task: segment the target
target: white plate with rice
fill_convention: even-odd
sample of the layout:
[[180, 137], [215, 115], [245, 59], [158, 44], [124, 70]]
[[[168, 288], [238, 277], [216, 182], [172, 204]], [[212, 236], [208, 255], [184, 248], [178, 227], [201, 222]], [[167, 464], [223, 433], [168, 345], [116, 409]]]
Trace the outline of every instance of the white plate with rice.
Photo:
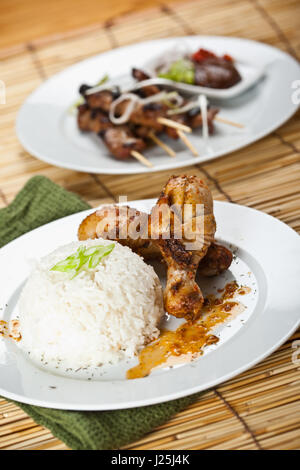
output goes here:
[[[216, 386], [255, 365], [286, 341], [299, 325], [300, 302], [297, 285], [300, 274], [300, 244], [298, 235], [282, 222], [261, 212], [234, 204], [216, 201], [215, 214], [218, 228], [217, 239], [232, 249], [235, 255], [230, 269], [219, 277], [201, 280], [201, 287], [205, 294], [216, 294], [228, 281], [236, 280], [238, 284], [249, 287], [249, 293], [239, 299], [245, 307], [241, 313], [217, 328], [214, 333], [219, 339], [218, 343], [205, 348], [203, 356], [189, 363], [158, 368], [145, 378], [130, 380], [126, 379], [126, 371], [137, 363], [137, 357], [130, 358], [141, 345], [145, 337], [154, 338], [158, 336], [157, 321], [161, 314], [161, 294], [157, 276], [151, 267], [146, 267], [141, 259], [125, 247], [116, 246], [100, 263], [96, 271], [86, 276], [79, 276], [62, 285], [60, 272], [53, 272], [49, 278], [49, 268], [76, 250], [77, 229], [84, 217], [92, 211], [87, 211], [64, 218], [41, 227], [8, 244], [0, 250], [0, 322], [8, 322], [19, 317], [25, 335], [19, 343], [0, 335], [0, 395], [21, 402], [51, 408], [79, 410], [100, 410], [119, 409], [153, 404], [174, 399]], [[142, 200], [129, 203], [133, 207], [148, 212], [156, 200]], [[162, 320], [168, 329], [176, 329], [182, 320], [171, 318]], [[96, 246], [97, 242], [83, 242], [86, 249]], [[159, 279], [164, 283], [163, 269], [158, 268]], [[99, 367], [101, 361], [110, 363]], [[101, 325], [95, 334], [95, 325]], [[97, 282], [102, 292], [97, 291]]]
[[[148, 41], [117, 48], [82, 61], [67, 68], [49, 79], [39, 87], [26, 99], [19, 112], [16, 124], [16, 132], [21, 143], [28, 152], [41, 160], [56, 166], [90, 173], [113, 174], [135, 174], [179, 168], [210, 160], [240, 149], [267, 135], [280, 126], [296, 112], [299, 106], [296, 89], [299, 72], [299, 65], [296, 60], [286, 53], [269, 45], [245, 39], [219, 36], [186, 36]], [[98, 136], [80, 132], [76, 122], [76, 114], [70, 113], [70, 107], [79, 99], [78, 88], [84, 83], [94, 84], [107, 73], [114, 82], [123, 83], [123, 78], [130, 75], [131, 67], [144, 68], [148, 62], [163, 54], [168, 58], [171, 50], [184, 43], [189, 50], [195, 51], [202, 47], [221, 55], [228, 52], [235, 60], [243, 77], [262, 69], [266, 70], [265, 77], [244, 93], [231, 99], [223, 100], [211, 100], [211, 104], [220, 108], [219, 116], [245, 126], [243, 129], [215, 122], [215, 132], [206, 143], [199, 130], [192, 133], [189, 138], [200, 154], [196, 158], [180, 140], [166, 139], [166, 143], [176, 152], [176, 158], [171, 158], [160, 146], [155, 146], [145, 151], [145, 155], [154, 166], [150, 169], [134, 159], [119, 160], [110, 155], [109, 151]]]

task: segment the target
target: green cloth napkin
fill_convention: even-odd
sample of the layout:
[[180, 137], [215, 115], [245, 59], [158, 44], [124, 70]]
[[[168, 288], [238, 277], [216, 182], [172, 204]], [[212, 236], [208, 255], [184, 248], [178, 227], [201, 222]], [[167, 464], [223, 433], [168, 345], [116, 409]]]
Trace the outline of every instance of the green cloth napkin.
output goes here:
[[[195, 401], [200, 396], [198, 394], [161, 404], [124, 410], [90, 412], [66, 411], [33, 406], [20, 403], [15, 403], [19, 406], [39, 424], [48, 428], [56, 437], [65, 442], [68, 447], [74, 450], [101, 450], [116, 449], [140, 438], [169, 419], [176, 413]], [[0, 210], [0, 247], [21, 235], [41, 225], [71, 214], [90, 208], [90, 206], [76, 195], [65, 190], [41, 175], [31, 178], [9, 206]]]

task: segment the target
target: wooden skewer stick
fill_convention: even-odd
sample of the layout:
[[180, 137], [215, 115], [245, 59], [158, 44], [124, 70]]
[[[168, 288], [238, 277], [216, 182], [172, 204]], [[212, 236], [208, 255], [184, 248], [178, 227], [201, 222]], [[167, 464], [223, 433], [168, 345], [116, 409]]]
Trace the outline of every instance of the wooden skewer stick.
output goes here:
[[181, 130], [177, 130], [178, 135], [180, 138], [191, 151], [195, 156], [199, 156], [199, 154], [197, 150], [189, 140], [186, 136]]
[[221, 117], [220, 116], [216, 116], [215, 115], [214, 120], [221, 123], [226, 124], [239, 128], [243, 128], [246, 127], [242, 124], [237, 123]]
[[146, 166], [150, 168], [154, 167], [153, 166], [153, 165], [147, 158], [143, 156], [140, 152], [133, 150], [132, 152], [131, 150], [131, 155], [141, 163]]
[[165, 126], [171, 127], [184, 132], [191, 133], [192, 131], [193, 130], [189, 127], [185, 125], [169, 119], [163, 117], [159, 117], [157, 120], [160, 124], [167, 125]]
[[160, 139], [152, 132], [150, 132], [149, 135], [150, 138], [159, 146], [167, 152], [171, 157], [175, 157], [176, 155], [176, 154], [173, 149], [166, 144]]

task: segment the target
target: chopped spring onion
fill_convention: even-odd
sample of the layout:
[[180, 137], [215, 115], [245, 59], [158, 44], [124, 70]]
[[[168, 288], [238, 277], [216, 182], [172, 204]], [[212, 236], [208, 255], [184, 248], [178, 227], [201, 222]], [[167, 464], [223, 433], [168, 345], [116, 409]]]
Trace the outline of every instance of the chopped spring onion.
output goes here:
[[167, 72], [159, 73], [158, 74], [159, 77], [169, 79], [177, 82], [181, 82], [191, 84], [195, 84], [195, 67], [192, 61], [185, 59], [181, 59], [172, 63]]
[[105, 83], [109, 80], [109, 75], [107, 74], [105, 74], [96, 84], [95, 86], [99, 86], [104, 84]]
[[52, 271], [56, 271], [61, 272], [68, 273], [72, 275], [71, 279], [77, 276], [81, 271], [89, 269], [94, 269], [104, 257], [111, 253], [114, 248], [115, 244], [110, 244], [108, 245], [101, 245], [89, 247], [80, 246], [76, 252], [66, 258], [66, 259], [59, 262], [50, 269]]

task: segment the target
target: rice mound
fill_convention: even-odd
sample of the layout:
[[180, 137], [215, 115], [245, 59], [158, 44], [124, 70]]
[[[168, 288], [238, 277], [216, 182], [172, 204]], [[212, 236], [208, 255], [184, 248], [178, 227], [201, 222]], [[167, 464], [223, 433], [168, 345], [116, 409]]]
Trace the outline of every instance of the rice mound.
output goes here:
[[159, 280], [154, 270], [129, 248], [116, 243], [111, 253], [102, 259], [95, 269], [82, 271], [72, 280], [68, 274], [49, 270], [57, 263], [75, 252], [82, 245], [87, 247], [115, 243], [108, 240], [98, 239], [81, 242], [74, 242], [59, 248], [39, 261], [25, 284], [19, 301], [21, 341], [20, 347], [28, 352], [33, 360], [51, 364], [55, 362], [74, 369], [117, 362], [124, 359], [131, 358], [148, 342], [158, 337], [159, 333], [157, 326], [164, 312], [162, 290]]

